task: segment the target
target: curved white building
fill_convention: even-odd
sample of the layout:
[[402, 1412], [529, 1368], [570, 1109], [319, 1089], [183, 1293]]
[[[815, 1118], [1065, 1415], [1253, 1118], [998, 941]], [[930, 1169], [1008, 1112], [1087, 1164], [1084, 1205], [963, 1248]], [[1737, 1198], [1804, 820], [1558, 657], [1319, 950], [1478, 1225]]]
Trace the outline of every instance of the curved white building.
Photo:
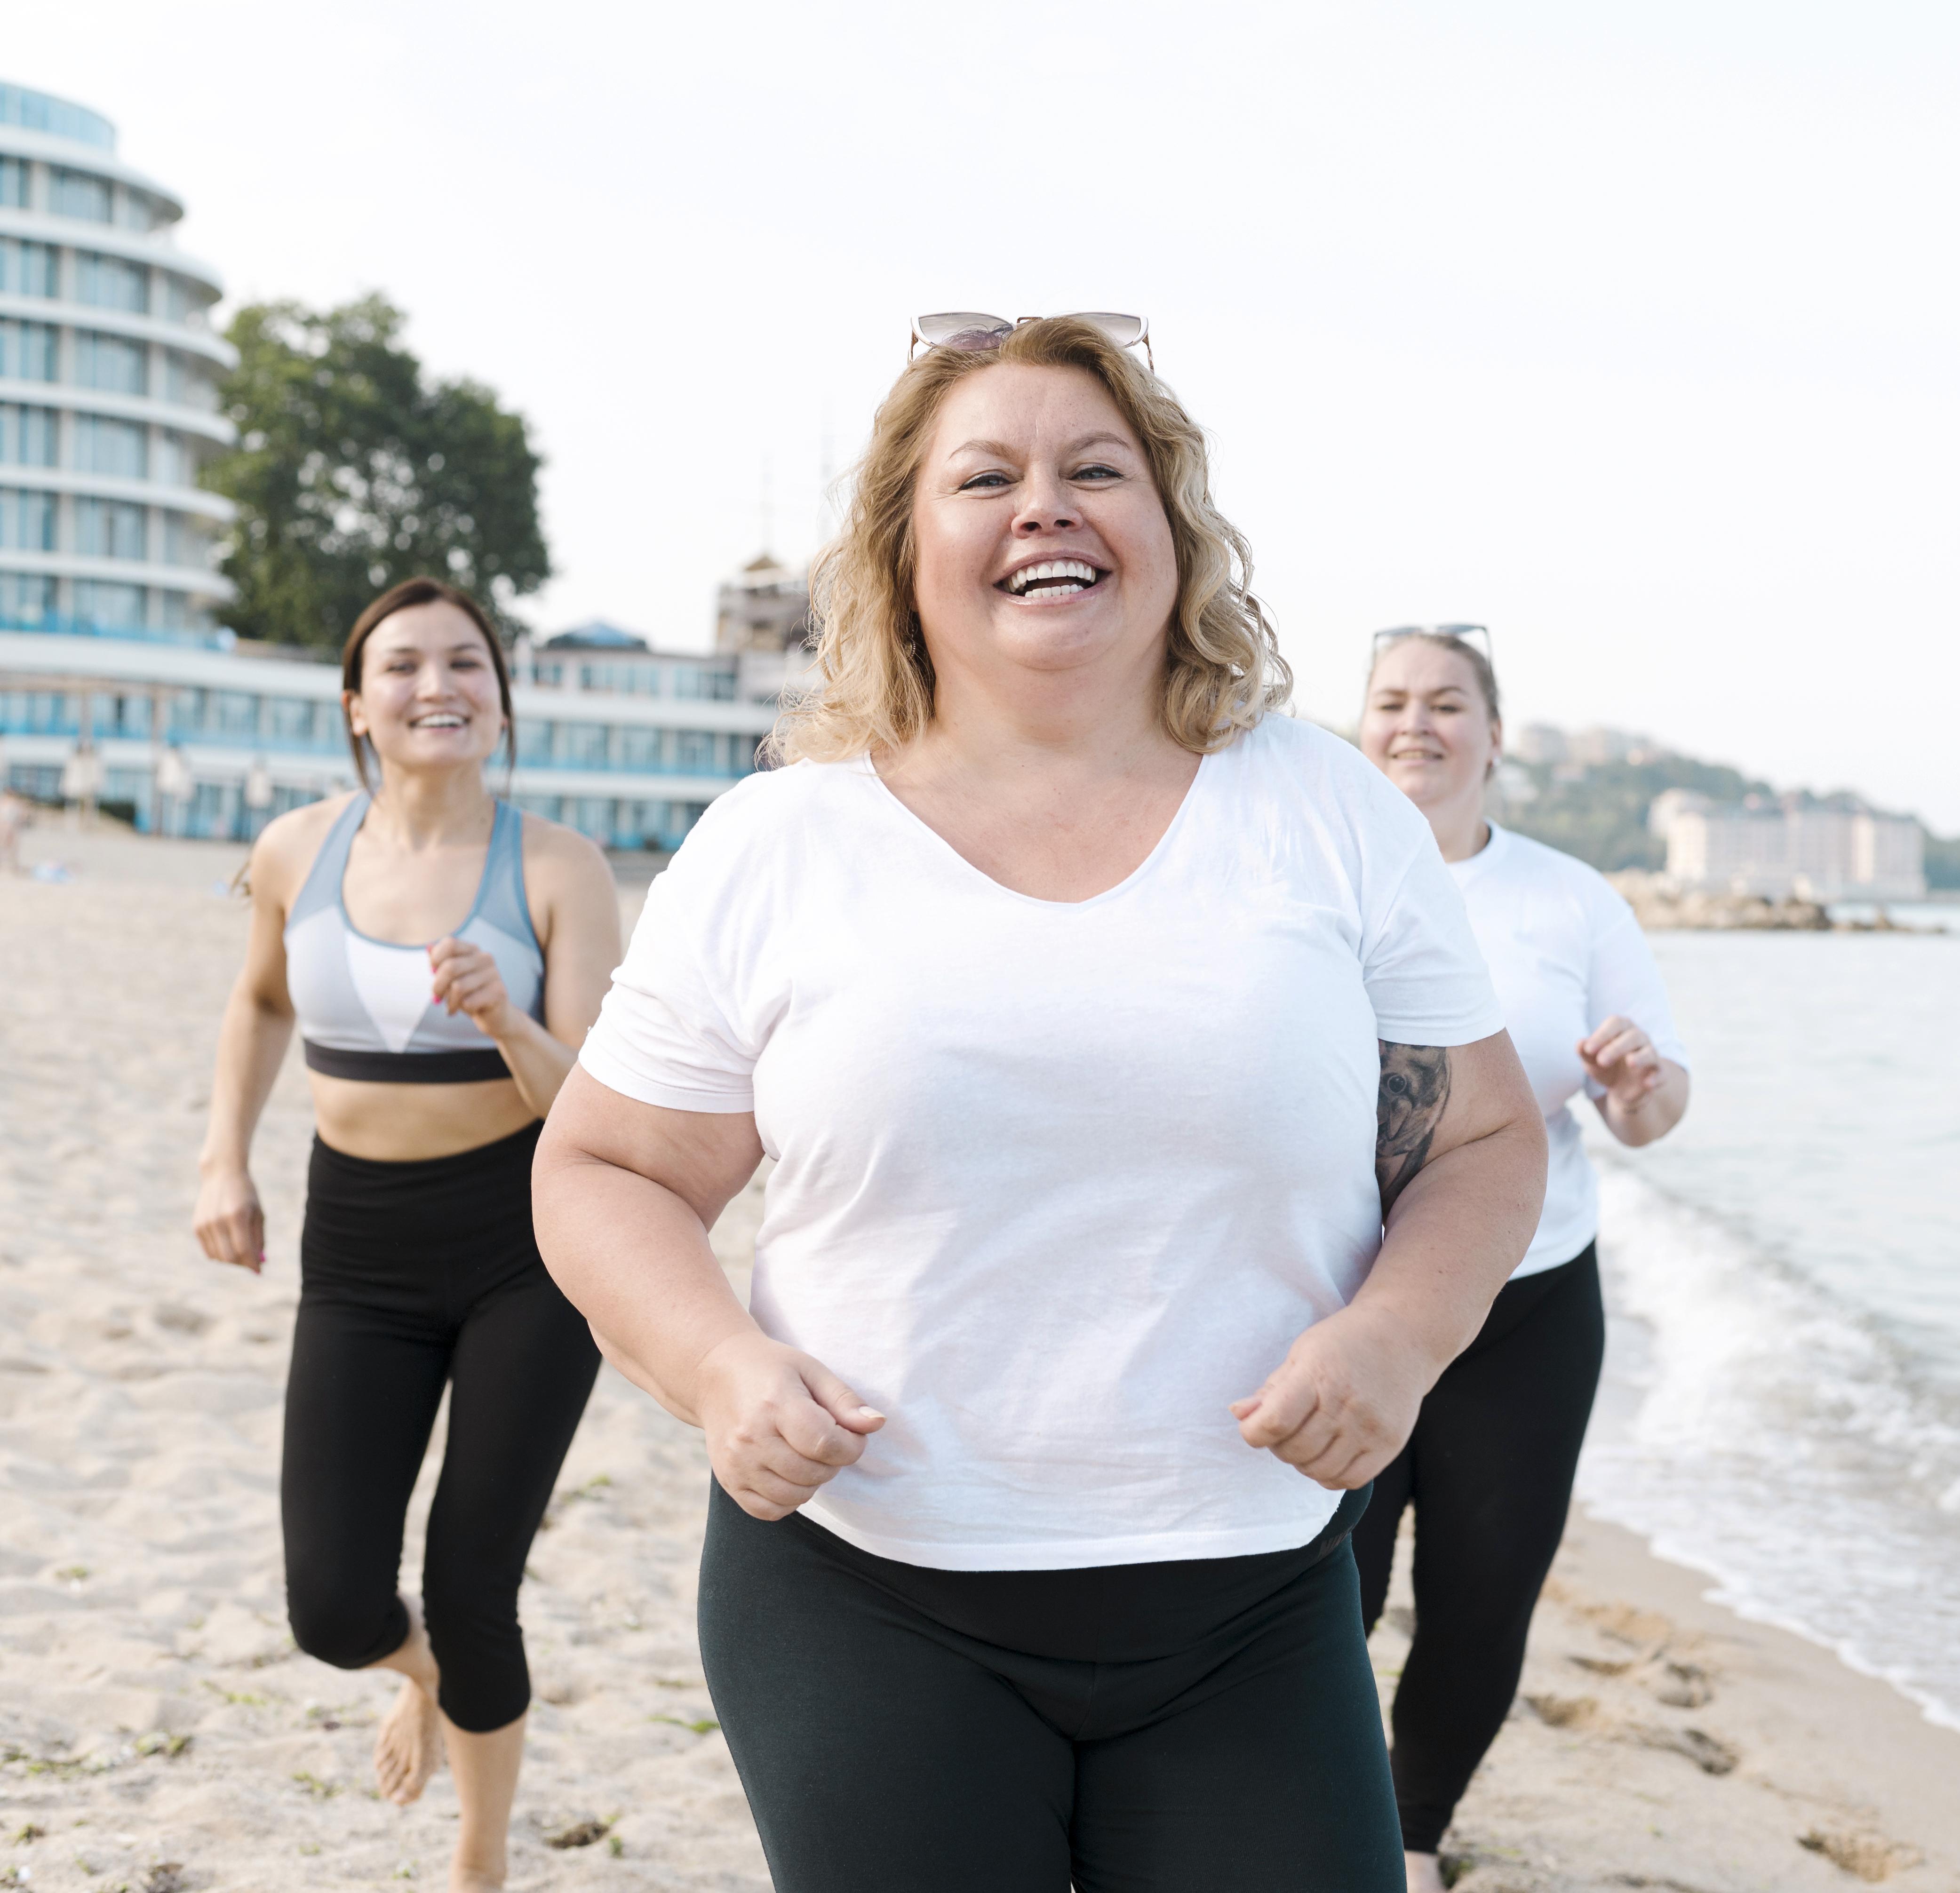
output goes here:
[[[196, 485], [199, 464], [234, 436], [218, 408], [218, 379], [236, 358], [208, 324], [221, 288], [216, 272], [176, 249], [170, 234], [183, 207], [168, 190], [120, 161], [108, 121], [73, 103], [0, 83], [0, 784], [45, 802], [92, 799], [151, 832], [245, 838], [281, 811], [352, 785], [335, 664], [317, 654], [241, 643], [221, 623], [232, 588], [212, 570], [212, 549], [234, 508]], [[628, 637], [647, 663], [626, 667], [613, 645], [590, 651], [574, 637], [536, 677], [527, 657], [518, 663], [515, 764], [492, 772], [500, 791], [615, 848], [675, 848], [709, 802], [752, 770], [776, 705], [741, 695], [736, 654], [657, 654]]]
[[0, 82], [0, 628], [116, 632], [192, 631], [211, 625], [231, 589], [212, 569], [212, 546], [232, 517], [230, 503], [197, 487], [200, 462], [232, 441], [234, 428], [218, 412], [218, 381], [236, 357], [208, 323], [222, 286], [215, 270], [177, 249], [170, 234], [184, 208], [175, 195], [118, 157], [113, 126], [92, 110], [46, 94]]

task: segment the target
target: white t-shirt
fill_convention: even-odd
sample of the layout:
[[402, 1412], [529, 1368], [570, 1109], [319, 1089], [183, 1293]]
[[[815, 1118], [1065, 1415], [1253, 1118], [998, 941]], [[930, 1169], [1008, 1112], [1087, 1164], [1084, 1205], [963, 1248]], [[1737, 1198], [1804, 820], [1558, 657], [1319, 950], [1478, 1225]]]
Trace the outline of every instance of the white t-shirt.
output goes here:
[[1620, 1013], [1643, 1028], [1662, 1057], [1688, 1067], [1656, 959], [1628, 902], [1592, 868], [1566, 854], [1491, 823], [1490, 842], [1475, 855], [1450, 864], [1498, 993], [1506, 1023], [1546, 1121], [1550, 1147], [1547, 1195], [1537, 1234], [1513, 1279], [1559, 1265], [1576, 1258], [1598, 1233], [1597, 1182], [1569, 1103], [1583, 1090], [1596, 1098], [1603, 1090], [1586, 1078], [1577, 1043], [1610, 1016]]
[[1202, 764], [1179, 813], [1147, 860], [1117, 887], [1077, 904], [1013, 892], [969, 864], [889, 793], [868, 762], [797, 765], [748, 779], [711, 807], [651, 896], [581, 1062], [606, 1086], [657, 1106], [753, 1115], [772, 1170], [758, 1242], [751, 1307], [764, 1331], [815, 1355], [889, 1419], [865, 1452], [805, 1506], [806, 1516], [873, 1554], [944, 1570], [1048, 1569], [1251, 1554], [1305, 1545], [1330, 1519], [1339, 1497], [1242, 1440], [1227, 1403], [1257, 1389], [1301, 1331], [1353, 1296], [1380, 1246], [1374, 1156], [1378, 1040], [1453, 1045], [1496, 1033], [1503, 1020], [1458, 896], [1421, 814], [1348, 745], [1306, 723], [1275, 715]]

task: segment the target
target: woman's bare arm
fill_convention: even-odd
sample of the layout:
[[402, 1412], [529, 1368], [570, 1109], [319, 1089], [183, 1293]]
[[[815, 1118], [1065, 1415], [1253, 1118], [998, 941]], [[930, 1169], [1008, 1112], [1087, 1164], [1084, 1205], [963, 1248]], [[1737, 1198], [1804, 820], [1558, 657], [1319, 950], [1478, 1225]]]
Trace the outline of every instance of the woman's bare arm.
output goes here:
[[1323, 1485], [1351, 1490], [1367, 1482], [1390, 1462], [1408, 1437], [1422, 1398], [1450, 1360], [1474, 1338], [1497, 1293], [1528, 1247], [1542, 1207], [1547, 1159], [1544, 1122], [1507, 1034], [1455, 1048], [1382, 1045], [1376, 1165], [1384, 1211], [1384, 1242], [1367, 1279], [1348, 1307], [1307, 1329], [1262, 1389], [1232, 1407], [1248, 1443], [1268, 1449]]
[[251, 1141], [284, 1060], [295, 1016], [288, 991], [283, 931], [295, 870], [317, 848], [320, 835], [342, 804], [336, 802], [299, 810], [269, 826], [253, 848], [248, 870], [253, 908], [245, 962], [228, 1001], [218, 1037], [207, 1133], [199, 1159], [200, 1184], [193, 1227], [206, 1255], [258, 1273], [264, 1261], [263, 1213], [248, 1169]]
[[533, 1169], [533, 1207], [540, 1252], [559, 1287], [586, 1317], [606, 1359], [678, 1417], [705, 1429], [715, 1475], [733, 1497], [758, 1518], [778, 1519], [803, 1503], [842, 1465], [854, 1462], [883, 1419], [818, 1361], [764, 1335], [733, 1292], [709, 1244], [708, 1230], [753, 1173], [762, 1153], [752, 1115], [674, 1112], [623, 1097], [575, 1067], [558, 1094], [539, 1146]]
[[1682, 1065], [1662, 1056], [1644, 1029], [1624, 1015], [1610, 1015], [1576, 1047], [1588, 1077], [1605, 1089], [1596, 1102], [1604, 1123], [1621, 1144], [1637, 1148], [1666, 1135], [1680, 1121], [1688, 1106], [1690, 1075]]

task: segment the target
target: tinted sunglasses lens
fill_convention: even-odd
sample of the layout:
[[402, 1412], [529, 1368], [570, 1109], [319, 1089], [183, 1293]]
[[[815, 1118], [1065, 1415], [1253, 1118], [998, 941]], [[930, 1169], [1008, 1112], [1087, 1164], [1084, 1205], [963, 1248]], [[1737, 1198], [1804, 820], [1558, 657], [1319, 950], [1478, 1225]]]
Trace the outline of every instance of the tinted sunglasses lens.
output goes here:
[[1130, 347], [1141, 339], [1146, 329], [1144, 319], [1131, 315], [1102, 312], [1081, 312], [1075, 317], [1094, 326], [1119, 347]]
[[972, 312], [944, 312], [916, 317], [914, 325], [915, 336], [929, 345], [963, 349], [982, 349], [998, 346], [1003, 338], [1012, 332], [1013, 323], [998, 317]]

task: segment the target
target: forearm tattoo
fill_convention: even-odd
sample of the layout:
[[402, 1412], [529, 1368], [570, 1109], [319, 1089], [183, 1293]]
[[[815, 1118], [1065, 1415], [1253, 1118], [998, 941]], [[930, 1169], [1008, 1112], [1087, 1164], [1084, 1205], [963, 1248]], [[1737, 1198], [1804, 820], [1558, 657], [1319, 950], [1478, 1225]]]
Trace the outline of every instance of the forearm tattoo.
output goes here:
[[1448, 1102], [1452, 1080], [1449, 1048], [1378, 1042], [1381, 1064], [1377, 1109], [1376, 1171], [1383, 1217], [1386, 1218], [1395, 1200], [1427, 1160], [1434, 1134]]

